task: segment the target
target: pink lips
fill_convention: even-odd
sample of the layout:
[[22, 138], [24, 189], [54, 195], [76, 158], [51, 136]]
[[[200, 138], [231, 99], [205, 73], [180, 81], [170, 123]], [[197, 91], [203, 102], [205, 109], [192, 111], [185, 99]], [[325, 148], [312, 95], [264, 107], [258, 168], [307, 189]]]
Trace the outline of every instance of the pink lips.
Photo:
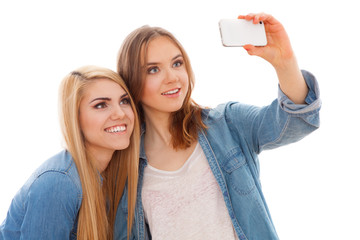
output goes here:
[[110, 127], [105, 129], [105, 132], [112, 133], [120, 133], [126, 131], [127, 128], [125, 124], [121, 124], [123, 125], [118, 125]]
[[161, 93], [161, 95], [169, 97], [174, 97], [179, 96], [181, 88], [175, 88], [173, 89], [172, 89], [168, 91]]

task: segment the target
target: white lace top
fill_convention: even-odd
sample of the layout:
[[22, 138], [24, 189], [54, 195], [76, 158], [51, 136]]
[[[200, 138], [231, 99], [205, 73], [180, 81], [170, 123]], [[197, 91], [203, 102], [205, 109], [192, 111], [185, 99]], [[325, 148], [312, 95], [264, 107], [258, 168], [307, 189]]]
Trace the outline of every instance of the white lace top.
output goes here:
[[212, 173], [202, 149], [198, 143], [193, 153], [181, 168], [175, 171], [163, 171], [155, 168], [149, 165], [145, 168], [144, 177], [144, 184], [142, 190], [142, 200], [144, 208], [146, 221], [148, 222], [153, 240], [159, 240], [164, 239], [168, 240], [203, 239], [212, 240], [210, 239], [234, 240], [238, 239], [233, 228], [221, 191]]

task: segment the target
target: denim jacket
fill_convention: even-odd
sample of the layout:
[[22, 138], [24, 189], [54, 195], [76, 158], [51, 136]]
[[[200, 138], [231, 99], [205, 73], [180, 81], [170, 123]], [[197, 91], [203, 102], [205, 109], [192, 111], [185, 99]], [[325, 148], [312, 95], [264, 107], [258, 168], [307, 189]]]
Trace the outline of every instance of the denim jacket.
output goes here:
[[[317, 82], [313, 75], [306, 71], [302, 72], [309, 89], [305, 104], [296, 105], [279, 89], [279, 97], [269, 105], [261, 108], [234, 102], [223, 104], [213, 109], [204, 109], [202, 113], [203, 119], [208, 128], [199, 132], [198, 140], [205, 154], [211, 169], [219, 185], [224, 198], [227, 209], [237, 236], [242, 240], [248, 239], [259, 240], [278, 239], [261, 187], [259, 176], [259, 164], [258, 155], [262, 150], [271, 149], [298, 141], [319, 127], [319, 112], [321, 104]], [[146, 155], [142, 144], [140, 158], [139, 181], [134, 225], [132, 231], [131, 239], [151, 239], [151, 235], [145, 220], [141, 194], [144, 170], [147, 164]], [[126, 203], [126, 192], [118, 209], [115, 230], [115, 239], [126, 239], [126, 225], [124, 220], [127, 216]]]
[[25, 239], [29, 240], [68, 239], [76, 239], [77, 225], [77, 217], [82, 199], [82, 191], [80, 179], [74, 162], [69, 152], [64, 150], [46, 161], [37, 169], [17, 193], [13, 199], [7, 214], [6, 218], [0, 227], [0, 240], [4, 240]]

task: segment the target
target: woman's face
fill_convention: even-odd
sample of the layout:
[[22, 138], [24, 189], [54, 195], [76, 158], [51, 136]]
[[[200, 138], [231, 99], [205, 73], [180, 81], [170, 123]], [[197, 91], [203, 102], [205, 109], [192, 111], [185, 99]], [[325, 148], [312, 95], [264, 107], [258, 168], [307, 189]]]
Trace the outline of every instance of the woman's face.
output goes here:
[[110, 159], [115, 150], [119, 150], [127, 148], [130, 142], [130, 138], [134, 125], [134, 114], [131, 107], [131, 103], [129, 97], [122, 87], [110, 80], [106, 79], [98, 79], [91, 83], [85, 88], [85, 93], [80, 103], [80, 112], [79, 114], [80, 126], [85, 139], [85, 146], [96, 158], [110, 156]]
[[144, 87], [141, 100], [142, 105], [145, 115], [154, 114], [159, 114], [163, 113], [167, 114], [179, 110], [182, 106], [189, 87], [189, 80], [183, 57], [180, 50], [175, 43], [168, 38], [163, 36], [151, 40], [148, 45], [145, 67], [146, 71], [144, 76], [145, 78]]

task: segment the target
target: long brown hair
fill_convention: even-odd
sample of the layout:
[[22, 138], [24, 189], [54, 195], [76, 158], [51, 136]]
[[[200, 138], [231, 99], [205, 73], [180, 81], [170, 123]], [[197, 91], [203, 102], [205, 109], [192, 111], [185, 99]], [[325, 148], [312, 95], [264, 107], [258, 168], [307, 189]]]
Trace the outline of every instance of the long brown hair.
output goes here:
[[193, 72], [188, 55], [178, 40], [169, 32], [163, 28], [157, 27], [143, 26], [130, 33], [124, 41], [119, 51], [117, 65], [118, 73], [122, 76], [132, 95], [139, 112], [141, 121], [144, 122], [144, 114], [141, 105], [141, 100], [144, 84], [144, 66], [141, 65], [146, 62], [147, 50], [149, 42], [158, 37], [163, 36], [167, 37], [177, 45], [182, 54], [189, 79], [189, 86], [182, 108], [171, 114], [169, 130], [172, 136], [172, 144], [175, 149], [185, 149], [191, 145], [191, 143], [197, 140], [197, 134], [198, 130], [206, 128], [206, 125], [202, 122], [201, 113], [202, 108], [191, 99], [191, 95], [195, 81]]
[[[92, 66], [85, 66], [74, 71], [67, 75], [63, 80], [61, 84], [59, 94], [61, 130], [65, 141], [66, 147], [72, 156], [76, 165], [79, 175], [82, 187], [82, 200], [78, 220], [77, 239], [82, 239], [100, 240], [113, 238], [113, 231], [117, 208], [127, 181], [128, 189], [128, 218], [127, 220], [128, 236], [131, 229], [134, 216], [136, 197], [138, 173], [139, 149], [139, 121], [137, 117], [136, 107], [124, 82], [118, 74], [111, 70], [104, 68]], [[106, 169], [102, 174], [102, 180], [101, 180], [93, 159], [85, 147], [85, 141], [80, 127], [79, 118], [79, 106], [88, 85], [96, 79], [108, 79], [120, 85], [129, 96], [131, 100], [131, 105], [135, 115], [134, 122], [134, 129], [130, 141], [129, 147], [123, 150], [119, 150], [115, 151], [110, 162]]]

